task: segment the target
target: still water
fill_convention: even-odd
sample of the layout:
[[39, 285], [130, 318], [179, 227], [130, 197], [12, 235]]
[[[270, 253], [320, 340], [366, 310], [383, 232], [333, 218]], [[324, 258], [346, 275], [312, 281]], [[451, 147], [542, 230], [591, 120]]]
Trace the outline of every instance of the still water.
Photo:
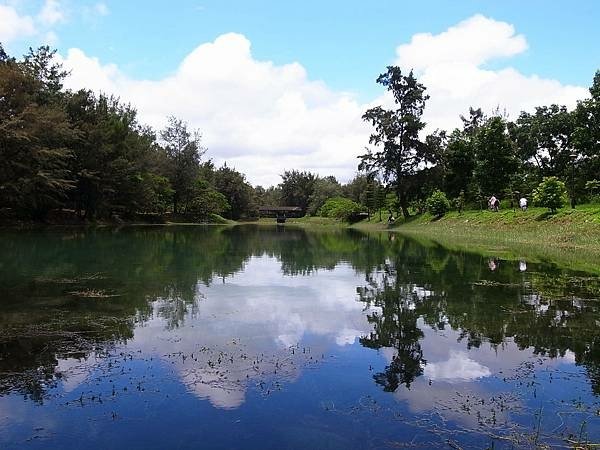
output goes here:
[[555, 264], [505, 260], [449, 250], [432, 243], [421, 243], [398, 235], [366, 234], [350, 230], [309, 232], [295, 227], [240, 226], [231, 228], [207, 227], [132, 227], [117, 229], [3, 232], [0, 236], [0, 448], [7, 449], [147, 449], [228, 448], [269, 449], [321, 448], [325, 449], [444, 448], [530, 448], [539, 445], [563, 446], [600, 441], [600, 281], [596, 275], [570, 271]]

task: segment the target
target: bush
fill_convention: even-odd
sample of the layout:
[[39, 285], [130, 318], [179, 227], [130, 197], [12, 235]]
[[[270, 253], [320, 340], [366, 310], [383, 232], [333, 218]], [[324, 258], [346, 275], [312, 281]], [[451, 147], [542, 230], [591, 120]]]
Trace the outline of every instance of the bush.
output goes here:
[[590, 180], [592, 181], [587, 181], [585, 185], [585, 189], [589, 192], [590, 196], [590, 200], [594, 203], [596, 203], [600, 202], [600, 181], [598, 180]]
[[347, 198], [341, 197], [335, 197], [327, 200], [321, 208], [320, 211], [320, 216], [333, 218], [345, 221], [350, 221], [361, 212], [361, 208], [359, 204]]
[[439, 190], [435, 190], [427, 200], [426, 203], [427, 209], [433, 216], [438, 217], [442, 217], [445, 213], [449, 211], [450, 207], [450, 203], [445, 194], [445, 193]]
[[549, 208], [554, 213], [558, 209], [564, 206], [567, 201], [567, 191], [564, 183], [559, 180], [555, 177], [545, 177], [543, 180], [534, 191], [533, 196], [533, 202], [537, 205]]
[[204, 182], [198, 182], [192, 199], [189, 203], [186, 212], [187, 218], [198, 222], [204, 222], [209, 220], [213, 214], [215, 215], [219, 215], [228, 210], [230, 206], [226, 198], [222, 193], [218, 192], [211, 188]]

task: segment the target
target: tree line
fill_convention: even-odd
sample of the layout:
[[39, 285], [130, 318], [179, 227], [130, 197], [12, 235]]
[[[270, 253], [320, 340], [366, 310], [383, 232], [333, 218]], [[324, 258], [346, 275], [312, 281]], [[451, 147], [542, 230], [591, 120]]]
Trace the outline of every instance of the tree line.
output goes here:
[[0, 47], [0, 208], [20, 218], [43, 220], [54, 210], [70, 210], [81, 220], [91, 220], [111, 218], [134, 219], [141, 215], [160, 216], [167, 214], [181, 219], [204, 221], [219, 213], [233, 219], [254, 214], [254, 191], [243, 174], [225, 165], [217, 168], [210, 159], [203, 159], [206, 149], [202, 146], [201, 135], [178, 118], [169, 116], [167, 126], [158, 132], [140, 123], [135, 109], [116, 98], [85, 89], [74, 91], [63, 89], [63, 81], [68, 74], [54, 59], [55, 51], [47, 47], [31, 50], [20, 60], [10, 56]]
[[20, 59], [8, 55], [0, 44], [0, 219], [13, 218], [39, 221], [54, 220], [152, 220], [216, 221], [223, 217], [234, 220], [257, 217], [259, 206], [299, 206], [304, 213], [317, 214], [327, 199], [334, 197], [348, 197], [363, 204], [366, 176], [362, 175], [344, 186], [333, 177], [321, 177], [313, 173], [294, 170], [283, 172], [281, 185], [272, 187], [252, 186], [242, 173], [226, 165], [216, 168], [211, 159], [207, 159], [200, 132], [192, 129], [180, 118], [169, 117], [165, 128], [157, 131], [140, 123], [135, 108], [112, 96], [94, 93], [88, 89], [73, 91], [64, 89], [63, 83], [68, 74], [54, 58], [56, 51], [44, 46], [30, 51]]
[[471, 108], [466, 116], [461, 116], [462, 126], [450, 132], [438, 130], [423, 137], [426, 89], [411, 72], [407, 75], [392, 65], [376, 80], [392, 94], [395, 104], [393, 109], [371, 108], [362, 117], [374, 126], [367, 152], [359, 157], [358, 174], [344, 185], [335, 178], [297, 170], [284, 171], [280, 185], [269, 187], [251, 186], [244, 174], [226, 165], [217, 168], [207, 157], [200, 132], [176, 117], [169, 117], [165, 128], [157, 131], [140, 123], [135, 108], [110, 95], [94, 94], [90, 89], [66, 90], [62, 85], [68, 74], [55, 59], [55, 51], [46, 46], [30, 51], [19, 60], [7, 54], [0, 44], [0, 215], [43, 221], [53, 214], [69, 212], [78, 220], [103, 219], [213, 221], [222, 216], [233, 220], [256, 217], [260, 206], [299, 206], [303, 213], [347, 219], [360, 211], [381, 211], [382, 207], [405, 214], [424, 210], [426, 199], [438, 191], [461, 206], [480, 206], [491, 195], [511, 199], [519, 195], [530, 195], [545, 177], [555, 177], [567, 184], [571, 198], [583, 201], [599, 191], [600, 149], [600, 70], [594, 77], [589, 98], [580, 101], [572, 112], [562, 105], [538, 106], [533, 113], [522, 112], [513, 122], [497, 111], [487, 117], [480, 109]]
[[516, 120], [511, 121], [499, 111], [486, 116], [480, 108], [470, 108], [467, 115], [461, 116], [462, 126], [450, 132], [438, 130], [422, 137], [426, 124], [422, 118], [427, 100], [426, 87], [418, 81], [412, 71], [405, 75], [398, 67], [390, 66], [376, 81], [386, 88], [394, 98], [394, 108], [386, 109], [381, 106], [369, 109], [362, 117], [375, 127], [369, 142], [372, 146], [360, 158], [360, 168], [374, 177], [379, 177], [390, 191], [394, 192], [397, 208], [407, 217], [411, 208], [423, 210], [426, 199], [434, 193], [441, 193], [460, 207], [484, 205], [486, 199], [493, 196], [509, 199], [512, 203], [520, 196], [531, 196], [543, 180], [548, 180], [548, 186], [554, 186], [557, 181], [566, 186], [573, 205], [578, 201], [586, 201], [598, 194], [600, 166], [600, 71], [596, 72], [590, 90], [590, 97], [579, 101], [572, 112], [562, 105], [538, 106], [533, 113], [521, 112]]

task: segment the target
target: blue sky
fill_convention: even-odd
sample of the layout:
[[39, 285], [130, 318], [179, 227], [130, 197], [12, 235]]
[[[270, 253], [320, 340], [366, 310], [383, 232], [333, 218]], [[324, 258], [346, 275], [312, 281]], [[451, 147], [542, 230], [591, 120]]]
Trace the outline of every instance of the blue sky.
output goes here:
[[[109, 84], [93, 85], [96, 76], [87, 72], [79, 80], [89, 79], [90, 87], [105, 90], [113, 89], [126, 98], [122, 82], [118, 91], [115, 79], [127, 79], [128, 86], [135, 81], [150, 80], [161, 82], [176, 74], [185, 58], [201, 45], [213, 42], [226, 33], [236, 33], [244, 37], [251, 46], [251, 60], [258, 62], [272, 61], [274, 67], [283, 67], [297, 61], [305, 71], [306, 84], [318, 79], [325, 85], [329, 94], [341, 96], [348, 92], [359, 107], [376, 100], [383, 93], [373, 81], [386, 65], [398, 62], [397, 47], [409, 44], [416, 33], [429, 33], [436, 36], [477, 15], [492, 21], [509, 25], [515, 30], [513, 37], [489, 35], [491, 40], [506, 38], [506, 45], [514, 44], [514, 36], [522, 36], [526, 44], [513, 51], [490, 50], [488, 56], [476, 64], [478, 70], [495, 74], [510, 68], [521, 76], [557, 81], [562, 86], [587, 87], [600, 64], [600, 1], [497, 0], [356, 1], [241, 1], [207, 0], [167, 2], [151, 1], [0, 0], [0, 38], [11, 53], [19, 55], [29, 47], [48, 40], [66, 59], [69, 49], [77, 48], [89, 59], [96, 58], [102, 68], [113, 67], [119, 72]], [[219, 138], [201, 118], [187, 117], [184, 109], [174, 112], [206, 132], [207, 141], [214, 144]], [[222, 151], [217, 143], [215, 159], [243, 157], [258, 150], [260, 145], [245, 149]], [[422, 66], [424, 77], [431, 80], [431, 93], [444, 94], [443, 80], [434, 77], [434, 67]], [[8, 7], [24, 22], [22, 28], [10, 30], [13, 20], [6, 12]], [[279, 150], [295, 154], [298, 146], [311, 146], [305, 143], [290, 143], [288, 150], [278, 141]], [[508, 108], [525, 108], [544, 97], [541, 92], [532, 101], [513, 105], [507, 100]], [[330, 164], [324, 168], [302, 163], [303, 167], [321, 171], [329, 169], [341, 176], [342, 171]], [[480, 35], [469, 34], [471, 40], [485, 39], [485, 23], [479, 29]], [[507, 88], [493, 100], [501, 106]], [[460, 59], [462, 43], [457, 43], [456, 57]], [[258, 181], [266, 183], [267, 176], [255, 176]], [[571, 100], [566, 93], [556, 98]], [[356, 144], [358, 154], [365, 146]], [[308, 103], [305, 91], [301, 89], [303, 99]], [[405, 64], [413, 64], [414, 59], [408, 58]], [[450, 122], [439, 121], [441, 127]], [[288, 99], [288, 90], [281, 94]], [[471, 96], [469, 102], [478, 101]]]
[[[98, 2], [66, 1], [67, 21], [56, 27], [58, 49], [64, 51], [70, 47], [81, 48], [105, 61], [117, 63], [125, 71], [133, 76], [156, 79], [174, 70], [183, 57], [201, 43], [211, 41], [223, 33], [234, 32], [244, 34], [252, 43], [254, 56], [281, 64], [296, 61], [301, 62], [313, 78], [325, 80], [332, 88], [362, 93], [374, 92], [373, 79], [387, 63], [392, 63], [394, 47], [418, 32], [437, 33], [467, 17], [478, 13], [513, 24], [518, 31], [526, 36], [530, 46], [527, 52], [512, 60], [512, 65], [525, 73], [558, 79], [565, 83], [587, 85], [600, 65], [600, 2], [593, 0], [582, 1], [546, 0], [504, 0], [500, 1], [466, 0], [390, 1], [368, 2], [355, 0], [290, 2], [286, 1], [206, 0], [168, 2], [162, 1], [103, 1], [108, 10], [107, 16], [89, 15], [83, 11]], [[22, 12], [33, 15], [40, 9], [42, 2], [20, 1]], [[22, 53], [31, 42], [24, 40], [8, 47], [17, 54]]]

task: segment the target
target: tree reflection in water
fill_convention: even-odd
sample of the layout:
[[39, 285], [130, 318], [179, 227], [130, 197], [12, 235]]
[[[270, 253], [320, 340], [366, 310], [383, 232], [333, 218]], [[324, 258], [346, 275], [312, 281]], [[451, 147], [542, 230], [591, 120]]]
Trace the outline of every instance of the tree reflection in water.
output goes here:
[[[252, 258], [277, 258], [283, 277], [308, 276], [346, 264], [365, 279], [356, 289], [358, 301], [365, 305], [367, 330], [358, 341], [367, 349], [393, 349], [393, 356], [385, 369], [373, 377], [385, 391], [397, 391], [401, 385], [409, 388], [428, 366], [423, 354], [424, 325], [435, 331], [457, 330], [466, 350], [484, 345], [500, 346], [511, 338], [521, 349], [532, 348], [536, 354], [554, 357], [573, 352], [576, 363], [586, 367], [595, 393], [599, 393], [600, 333], [597, 326], [600, 285], [596, 277], [567, 271], [550, 264], [528, 264], [524, 273], [518, 261], [503, 261], [490, 272], [487, 257], [472, 253], [449, 251], [434, 243], [423, 243], [399, 236], [392, 240], [384, 234], [367, 234], [352, 230], [310, 232], [294, 227], [239, 226], [230, 228], [208, 227], [154, 227], [95, 230], [4, 233], [0, 239], [3, 250], [0, 268], [1, 303], [0, 326], [0, 395], [17, 390], [40, 402], [59, 377], [59, 360], [102, 354], [133, 339], [137, 329], [156, 317], [164, 319], [166, 329], [176, 331], [202, 312], [204, 301], [198, 286], [215, 286], [242, 272]], [[74, 296], [72, 292], [108, 294], [103, 298]]]

